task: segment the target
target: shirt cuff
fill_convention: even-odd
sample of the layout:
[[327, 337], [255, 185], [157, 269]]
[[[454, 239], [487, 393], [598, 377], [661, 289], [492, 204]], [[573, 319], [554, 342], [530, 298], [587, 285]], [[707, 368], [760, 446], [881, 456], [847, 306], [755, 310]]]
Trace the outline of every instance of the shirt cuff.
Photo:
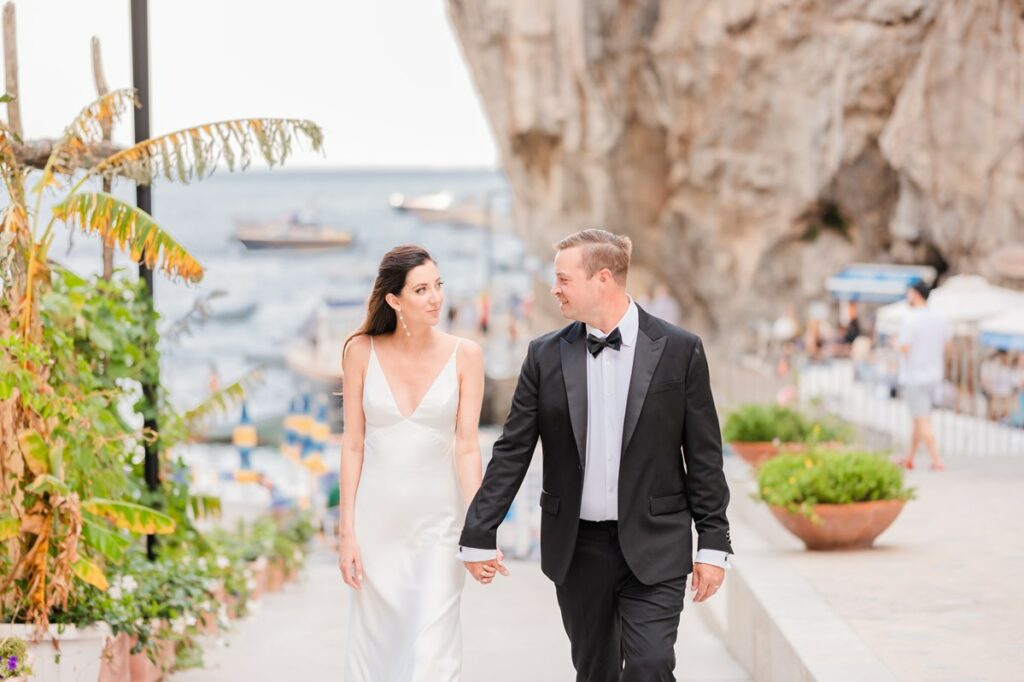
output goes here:
[[699, 549], [696, 554], [694, 563], [703, 563], [713, 565], [727, 570], [732, 569], [729, 560], [730, 554], [721, 550], [707, 549]]
[[466, 547], [460, 547], [460, 551], [456, 555], [457, 559], [464, 562], [477, 562], [493, 560], [497, 557], [497, 550], [482, 549]]

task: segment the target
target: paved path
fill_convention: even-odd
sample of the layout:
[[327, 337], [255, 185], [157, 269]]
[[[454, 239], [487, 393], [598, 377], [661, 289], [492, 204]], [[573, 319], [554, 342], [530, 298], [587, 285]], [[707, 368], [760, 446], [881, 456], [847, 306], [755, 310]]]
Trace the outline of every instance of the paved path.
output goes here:
[[[880, 536], [873, 550], [841, 552], [807, 552], [799, 541], [784, 532], [765, 507], [735, 509], [772, 546], [767, 551], [807, 581], [899, 680], [958, 681], [1014, 681], [1024, 679], [1024, 583], [1024, 458], [1016, 456], [979, 459], [951, 458], [945, 472], [913, 471], [907, 481], [918, 489], [918, 498], [908, 504], [892, 526]], [[744, 500], [745, 491], [733, 479], [734, 502]], [[737, 539], [738, 553], [743, 554], [742, 543]]]
[[[186, 671], [173, 676], [174, 682], [200, 682], [242, 679], [252, 682], [291, 680], [340, 680], [348, 611], [347, 589], [339, 577], [333, 555], [323, 551], [314, 554], [302, 579], [279, 593], [266, 596], [253, 615], [236, 623], [235, 629], [219, 642], [206, 642], [205, 669]], [[490, 681], [499, 682], [564, 682], [574, 679], [566, 637], [562, 629], [552, 584], [543, 576], [536, 563], [509, 562], [511, 577], [485, 587], [469, 581], [463, 598], [464, 682]], [[708, 632], [696, 607], [689, 602], [683, 615], [677, 652], [679, 680], [729, 682], [750, 679], [717, 638]]]

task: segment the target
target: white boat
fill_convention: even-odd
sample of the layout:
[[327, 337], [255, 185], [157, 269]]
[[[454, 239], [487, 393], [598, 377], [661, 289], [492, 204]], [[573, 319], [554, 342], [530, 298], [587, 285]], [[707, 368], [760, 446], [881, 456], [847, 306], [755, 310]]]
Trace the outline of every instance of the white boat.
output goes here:
[[314, 250], [345, 248], [354, 241], [351, 233], [298, 214], [293, 214], [286, 219], [266, 221], [236, 221], [234, 238], [242, 243], [248, 250], [287, 249]]
[[366, 301], [361, 296], [325, 298], [317, 307], [298, 338], [288, 346], [285, 352], [285, 364], [293, 372], [317, 385], [339, 391], [341, 387], [341, 353], [345, 338], [359, 327], [365, 317]]
[[396, 211], [411, 213], [425, 223], [446, 223], [478, 227], [490, 226], [491, 216], [489, 208], [470, 198], [457, 201], [452, 193], [444, 191], [415, 197], [407, 197], [400, 193], [394, 193], [389, 198], [389, 203]]

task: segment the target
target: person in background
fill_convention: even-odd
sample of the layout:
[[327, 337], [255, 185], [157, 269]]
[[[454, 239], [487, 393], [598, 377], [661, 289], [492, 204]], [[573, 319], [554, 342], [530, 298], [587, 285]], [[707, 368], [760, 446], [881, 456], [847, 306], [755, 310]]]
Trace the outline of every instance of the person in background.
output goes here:
[[647, 309], [649, 313], [674, 325], [679, 324], [680, 311], [678, 303], [671, 295], [667, 286], [663, 284], [658, 284], [652, 290]]
[[899, 384], [902, 396], [910, 411], [913, 421], [913, 429], [908, 452], [903, 464], [908, 469], [913, 469], [915, 453], [923, 441], [929, 452], [933, 470], [944, 470], [944, 463], [939, 454], [930, 416], [933, 405], [933, 398], [944, 376], [944, 358], [951, 336], [951, 330], [947, 320], [926, 305], [930, 288], [923, 282], [917, 281], [907, 291], [907, 299], [910, 309], [902, 325], [896, 344], [901, 356], [899, 375]]
[[1004, 350], [1000, 350], [995, 355], [984, 362], [981, 368], [981, 382], [984, 393], [987, 398], [988, 407], [987, 411], [989, 419], [1000, 420], [1008, 418], [1016, 409], [1017, 397], [1017, 391], [1020, 385], [1020, 379], [1011, 363], [1009, 354]]

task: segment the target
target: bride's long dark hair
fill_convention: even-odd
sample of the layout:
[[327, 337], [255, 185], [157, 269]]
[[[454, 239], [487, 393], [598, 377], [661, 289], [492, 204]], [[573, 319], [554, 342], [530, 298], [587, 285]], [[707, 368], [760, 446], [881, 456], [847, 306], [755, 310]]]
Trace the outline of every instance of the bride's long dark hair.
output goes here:
[[428, 262], [436, 262], [425, 249], [417, 245], [408, 244], [396, 247], [387, 252], [381, 260], [373, 287], [368, 300], [366, 317], [361, 326], [346, 339], [343, 348], [343, 357], [349, 343], [355, 338], [362, 335], [375, 336], [394, 332], [397, 326], [397, 316], [395, 310], [386, 301], [387, 294], [399, 295], [405, 284], [409, 271]]

